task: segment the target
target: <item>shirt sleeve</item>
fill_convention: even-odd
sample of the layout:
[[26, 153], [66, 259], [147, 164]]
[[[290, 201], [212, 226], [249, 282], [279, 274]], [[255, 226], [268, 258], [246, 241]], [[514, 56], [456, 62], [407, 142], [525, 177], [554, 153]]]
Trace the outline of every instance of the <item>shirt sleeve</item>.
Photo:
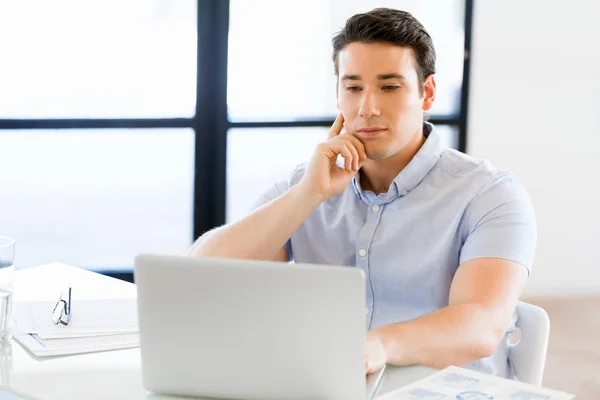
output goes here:
[[478, 192], [471, 201], [465, 211], [464, 220], [466, 227], [466, 234], [460, 254], [460, 264], [472, 259], [481, 258], [503, 258], [521, 264], [526, 268], [529, 276], [532, 268], [537, 238], [537, 230], [534, 212], [530, 198], [520, 183], [509, 173], [498, 178]]

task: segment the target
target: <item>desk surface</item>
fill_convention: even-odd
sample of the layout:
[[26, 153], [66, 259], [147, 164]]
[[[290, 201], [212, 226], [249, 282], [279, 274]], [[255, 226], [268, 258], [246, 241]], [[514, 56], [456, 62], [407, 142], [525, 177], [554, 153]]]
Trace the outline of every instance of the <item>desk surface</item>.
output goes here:
[[[98, 399], [125, 400], [147, 399], [160, 400], [175, 399], [175, 397], [152, 395], [143, 388], [141, 374], [141, 362], [139, 349], [120, 350], [69, 356], [38, 358], [33, 357], [14, 340], [8, 347], [3, 348], [0, 354], [0, 384], [9, 386], [20, 392], [45, 400], [94, 400]], [[18, 271], [15, 286], [15, 300], [55, 300], [58, 292], [67, 285], [73, 286], [73, 299], [92, 298], [136, 297], [135, 285], [110, 278], [61, 264], [51, 264]], [[380, 392], [380, 395], [432, 374], [436, 371], [419, 365], [410, 367], [388, 367]]]

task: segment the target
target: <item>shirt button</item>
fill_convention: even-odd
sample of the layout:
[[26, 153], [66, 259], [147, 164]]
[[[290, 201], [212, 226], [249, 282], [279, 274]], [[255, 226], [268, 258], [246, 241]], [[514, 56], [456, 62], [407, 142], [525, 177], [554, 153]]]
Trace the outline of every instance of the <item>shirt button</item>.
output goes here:
[[372, 208], [372, 211], [376, 213], [380, 210], [380, 207], [378, 205], [374, 205]]
[[406, 196], [408, 193], [408, 191], [406, 190], [402, 192], [402, 196]]
[[367, 314], [368, 315], [370, 311], [369, 308], [365, 308], [365, 314]]
[[362, 257], [365, 257], [367, 253], [368, 252], [364, 249], [360, 249], [359, 251], [359, 255]]

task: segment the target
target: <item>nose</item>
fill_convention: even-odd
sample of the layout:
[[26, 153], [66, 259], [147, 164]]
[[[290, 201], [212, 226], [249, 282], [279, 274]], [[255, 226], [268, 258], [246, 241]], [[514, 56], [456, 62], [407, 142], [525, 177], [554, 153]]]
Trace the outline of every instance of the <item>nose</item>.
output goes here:
[[378, 103], [376, 94], [369, 90], [364, 90], [363, 95], [358, 113], [361, 118], [367, 118], [376, 117], [380, 116], [380, 111]]

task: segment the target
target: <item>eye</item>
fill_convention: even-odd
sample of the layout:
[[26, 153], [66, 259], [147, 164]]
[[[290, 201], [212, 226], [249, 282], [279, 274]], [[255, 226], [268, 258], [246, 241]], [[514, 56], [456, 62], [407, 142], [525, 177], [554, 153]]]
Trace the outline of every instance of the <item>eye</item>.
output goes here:
[[385, 91], [391, 92], [392, 91], [394, 91], [400, 89], [400, 86], [394, 85], [386, 85], [381, 88]]
[[346, 86], [345, 89], [346, 91], [353, 92], [357, 92], [361, 90], [361, 88], [357, 86]]

